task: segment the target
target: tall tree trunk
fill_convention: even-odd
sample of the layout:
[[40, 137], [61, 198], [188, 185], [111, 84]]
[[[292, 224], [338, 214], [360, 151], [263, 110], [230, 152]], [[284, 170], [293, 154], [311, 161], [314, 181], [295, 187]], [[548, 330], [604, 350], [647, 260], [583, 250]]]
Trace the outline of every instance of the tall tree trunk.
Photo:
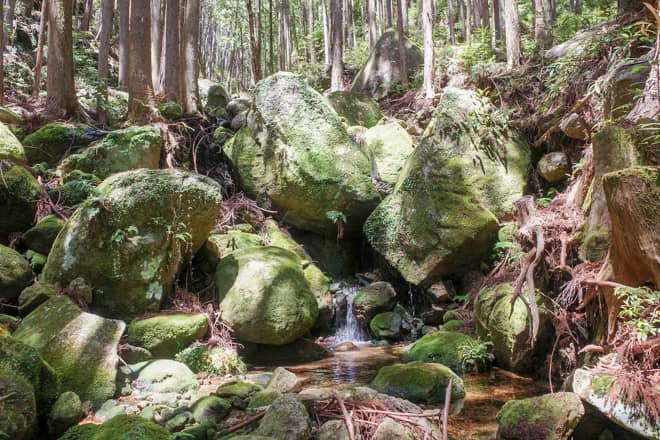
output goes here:
[[459, 15], [459, 20], [461, 24], [461, 32], [464, 42], [466, 39], [466, 24], [465, 9], [465, 5], [464, 0], [457, 0], [458, 9]]
[[[4, 44], [1, 43], [4, 39], [4, 16], [3, 12], [0, 8], [0, 105], [4, 105], [4, 53], [5, 51]], [[1, 4], [5, 3], [0, 3]]]
[[112, 35], [114, 8], [114, 0], [103, 0], [101, 13], [100, 30], [99, 36], [100, 40], [99, 44], [98, 65], [98, 78], [107, 88], [109, 75], [109, 64], [110, 42]]
[[162, 94], [162, 80], [161, 67], [163, 47], [163, 0], [151, 0], [151, 45], [150, 49], [151, 59], [151, 66], [152, 86], [155, 94]]
[[66, 117], [74, 115], [78, 110], [78, 104], [75, 90], [73, 56], [73, 41], [72, 36], [73, 14], [73, 0], [53, 0], [48, 8], [48, 44], [47, 109], [50, 113]]
[[342, 19], [342, 0], [331, 0], [331, 12], [332, 20], [331, 25], [332, 33], [332, 57], [331, 80], [331, 91], [343, 90], [343, 58]]
[[180, 0], [165, 0], [165, 17], [164, 40], [163, 66], [162, 75], [162, 86], [165, 99], [178, 102], [180, 97], [180, 41], [180, 28], [179, 24], [180, 4]]
[[466, 18], [465, 22], [466, 26], [465, 31], [465, 38], [468, 45], [471, 44], [472, 39], [473, 11], [473, 4], [472, 0], [466, 0], [466, 8], [465, 6], [466, 14]]
[[386, 12], [386, 24], [387, 28], [392, 28], [393, 26], [393, 20], [392, 1], [394, 0], [386, 0], [385, 6]]
[[520, 65], [521, 54], [520, 37], [518, 13], [517, 4], [517, 0], [504, 0], [504, 16], [506, 40], [507, 62], [507, 70], [510, 71]]
[[323, 23], [324, 31], [324, 62], [326, 66], [330, 66], [332, 62], [331, 57], [332, 54], [331, 33], [332, 32], [330, 20], [328, 7], [327, 0], [322, 0]]
[[534, 0], [534, 39], [538, 46], [545, 49], [551, 45], [552, 41], [552, 6], [550, 0]]
[[130, 64], [128, 115], [130, 120], [140, 120], [149, 112], [149, 101], [153, 92], [151, 84], [150, 21], [150, 0], [130, 0], [129, 51]]
[[447, 0], [448, 21], [449, 35], [449, 40], [451, 44], [456, 44], [455, 25], [455, 19], [454, 0]]
[[48, 21], [48, 5], [51, 0], [42, 0], [40, 23], [37, 46], [35, 61], [34, 76], [34, 81], [32, 95], [34, 98], [38, 97], [41, 86], [41, 79], [43, 56], [44, 41], [46, 38], [46, 25]]
[[119, 14], [119, 86], [123, 91], [128, 89], [130, 65], [129, 48], [129, 38], [130, 0], [117, 0], [117, 7]]
[[16, 0], [7, 0], [7, 8], [5, 11], [5, 30], [3, 41], [5, 46], [9, 44], [12, 40], [14, 32], [14, 22], [15, 16]]
[[405, 6], [404, 7], [405, 0], [397, 0], [398, 5], [397, 10], [397, 31], [398, 47], [401, 77], [401, 81], [404, 87], [408, 85], [408, 74], [407, 59], [404, 29], [404, 21], [403, 14]]
[[433, 86], [434, 74], [434, 56], [433, 33], [433, 23], [432, 0], [423, 0], [422, 15], [422, 23], [424, 39], [424, 62], [423, 85], [424, 93], [426, 98], [433, 98], [434, 94]]
[[80, 23], [80, 31], [89, 31], [90, 25], [91, 20], [93, 12], [93, 0], [85, 0], [84, 5], [84, 11]]
[[188, 114], [195, 114], [201, 109], [198, 88], [199, 68], [199, 32], [200, 10], [200, 0], [186, 0], [185, 15], [185, 23], [183, 35], [183, 73], [182, 96], [181, 101], [184, 112]]
[[250, 39], [251, 59], [251, 63], [252, 73], [255, 83], [262, 79], [261, 64], [261, 56], [256, 26], [257, 26], [255, 16], [252, 6], [252, 0], [246, 0], [248, 16], [248, 23]]
[[273, 18], [273, 0], [269, 0], [269, 70], [271, 74], [275, 72], [274, 57], [274, 41]]
[[368, 24], [369, 44], [370, 50], [373, 50], [378, 39], [376, 25], [376, 0], [365, 0], [369, 3], [367, 5], [368, 13]]
[[316, 64], [316, 55], [314, 37], [314, 30], [315, 26], [314, 17], [314, 0], [308, 0], [308, 28], [309, 39], [308, 44], [310, 64]]
[[288, 0], [281, 0], [280, 5], [280, 70], [285, 71], [289, 71], [291, 64], [291, 40], [290, 27], [289, 4]]
[[491, 28], [491, 33], [492, 39], [491, 44], [494, 49], [497, 45], [497, 41], [501, 40], [501, 33], [500, 10], [500, 0], [492, 0]]

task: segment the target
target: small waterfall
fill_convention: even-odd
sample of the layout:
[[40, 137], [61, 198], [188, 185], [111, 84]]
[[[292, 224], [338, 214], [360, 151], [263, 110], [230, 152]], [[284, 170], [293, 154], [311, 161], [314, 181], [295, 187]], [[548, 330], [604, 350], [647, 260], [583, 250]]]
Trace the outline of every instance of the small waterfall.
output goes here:
[[340, 294], [344, 297], [346, 310], [344, 319], [338, 321], [338, 325], [335, 334], [336, 343], [348, 342], [364, 342], [366, 339], [361, 328], [360, 324], [353, 312], [353, 302], [358, 290], [358, 286], [354, 286], [350, 287], [343, 287]]

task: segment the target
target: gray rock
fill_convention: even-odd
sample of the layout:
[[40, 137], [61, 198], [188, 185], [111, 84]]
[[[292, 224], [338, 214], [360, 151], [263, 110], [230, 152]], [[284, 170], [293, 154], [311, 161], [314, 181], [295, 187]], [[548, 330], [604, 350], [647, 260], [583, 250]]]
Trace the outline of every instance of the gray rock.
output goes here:
[[567, 178], [571, 171], [570, 164], [568, 157], [564, 152], [552, 152], [551, 153], [545, 154], [539, 161], [537, 165], [537, 170], [542, 177], [549, 183], [556, 183]]
[[72, 426], [78, 423], [84, 416], [82, 408], [82, 402], [76, 393], [69, 391], [61, 394], [51, 409], [48, 418], [48, 430], [50, 435], [59, 436]]
[[255, 432], [257, 435], [270, 436], [278, 439], [297, 440], [307, 440], [312, 438], [312, 423], [306, 408], [298, 399], [295, 395], [289, 394], [285, 394], [276, 399], [267, 411], [258, 428]]
[[567, 136], [574, 139], [584, 141], [589, 138], [589, 129], [586, 124], [586, 123], [582, 117], [576, 113], [572, 113], [565, 117], [560, 121], [559, 126], [560, 130]]
[[277, 367], [274, 371], [266, 387], [269, 390], [274, 390], [283, 393], [288, 393], [300, 391], [301, 383], [295, 374], [282, 367]]
[[316, 437], [320, 440], [350, 440], [348, 430], [346, 424], [343, 420], [331, 420], [324, 423], [320, 428]]
[[383, 420], [378, 426], [374, 435], [373, 440], [419, 440], [418, 436], [409, 428], [399, 423], [388, 417]]

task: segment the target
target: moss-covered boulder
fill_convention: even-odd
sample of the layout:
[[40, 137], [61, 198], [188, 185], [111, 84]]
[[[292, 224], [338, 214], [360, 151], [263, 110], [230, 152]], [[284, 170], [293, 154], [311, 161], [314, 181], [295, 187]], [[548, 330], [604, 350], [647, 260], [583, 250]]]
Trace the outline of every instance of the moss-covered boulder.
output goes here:
[[473, 347], [478, 343], [471, 336], [462, 333], [443, 331], [438, 331], [427, 334], [413, 344], [405, 356], [405, 360], [442, 364], [450, 368], [456, 373], [461, 374], [465, 372], [465, 368], [462, 357], [462, 347]]
[[298, 399], [296, 395], [288, 394], [279, 397], [271, 404], [254, 434], [273, 437], [278, 439], [299, 440], [307, 440], [312, 438], [312, 423], [306, 408]]
[[162, 117], [166, 119], [173, 120], [177, 120], [183, 117], [183, 110], [180, 104], [176, 102], [172, 101], [167, 101], [158, 105], [158, 110]]
[[164, 428], [152, 421], [136, 415], [120, 415], [112, 418], [100, 425], [85, 424], [76, 426], [68, 430], [59, 440], [163, 440], [167, 440], [169, 436], [169, 432]]
[[212, 228], [221, 204], [220, 185], [206, 177], [176, 170], [151, 170], [143, 169], [113, 175], [101, 184], [94, 195], [78, 208], [56, 239], [41, 277], [47, 282], [66, 284], [75, 278], [81, 277], [95, 289], [91, 308], [104, 316], [127, 320], [147, 312], [158, 311], [161, 303], [169, 293], [181, 263], [200, 248]]
[[388, 283], [383, 281], [378, 281], [367, 286], [361, 287], [358, 291], [353, 301], [353, 312], [359, 321], [368, 324], [373, 317], [379, 313], [390, 311], [393, 309], [396, 303], [396, 292], [392, 286]]
[[140, 363], [127, 367], [131, 372], [130, 376], [135, 378], [134, 382], [142, 393], [153, 394], [194, 392], [199, 388], [199, 384], [194, 373], [183, 363], [170, 360], [154, 360]]
[[163, 146], [161, 129], [148, 126], [141, 127], [131, 127], [110, 132], [103, 140], [92, 145], [80, 153], [74, 154], [64, 159], [58, 168], [59, 174], [64, 175], [76, 170], [95, 175], [102, 179], [116, 173], [142, 168], [157, 169], [159, 165], [161, 150]]
[[63, 179], [65, 183], [47, 189], [48, 194], [51, 199], [59, 201], [62, 204], [74, 208], [86, 200], [94, 191], [100, 180], [96, 183], [90, 180], [71, 180]]
[[48, 431], [50, 436], [59, 436], [72, 426], [77, 424], [84, 416], [82, 407], [82, 403], [78, 395], [71, 391], [67, 391], [60, 395], [54, 404], [48, 416]]
[[128, 325], [128, 343], [146, 348], [157, 358], [173, 358], [180, 351], [195, 341], [204, 337], [208, 330], [208, 318], [206, 314], [167, 314], [134, 321]]
[[345, 216], [344, 228], [347, 235], [357, 235], [364, 221], [378, 201], [378, 195], [371, 182], [369, 161], [349, 135], [336, 112], [332, 110], [325, 99], [296, 75], [281, 72], [260, 81], [256, 87], [254, 103], [245, 126], [224, 146], [224, 150], [237, 173], [247, 194], [259, 201], [269, 201], [274, 209], [286, 214], [286, 221], [299, 228], [331, 236], [337, 235], [337, 226], [329, 212], [339, 212]]
[[449, 368], [438, 363], [411, 362], [404, 364], [396, 364], [380, 368], [376, 376], [371, 383], [372, 387], [381, 392], [418, 403], [436, 404], [444, 402], [446, 388], [451, 378], [452, 382], [451, 404], [461, 406], [461, 402], [466, 396], [462, 379]]
[[0, 160], [7, 160], [15, 163], [24, 164], [28, 160], [23, 146], [13, 133], [8, 126], [1, 122], [0, 123]]
[[272, 389], [265, 389], [257, 392], [252, 396], [247, 406], [248, 410], [256, 411], [261, 410], [271, 405], [281, 394], [279, 391]]
[[3, 213], [0, 217], [0, 244], [5, 244], [9, 243], [9, 234], [17, 232], [22, 232], [28, 228], [33, 222], [36, 212], [36, 204], [38, 199], [42, 197], [42, 189], [35, 177], [24, 167], [7, 162], [4, 162], [0, 164], [2, 175], [0, 182], [0, 212]]
[[32, 271], [29, 262], [16, 251], [6, 246], [0, 245], [0, 298], [10, 302], [15, 303], [21, 292], [28, 285], [32, 279]]
[[104, 134], [96, 130], [85, 127], [61, 123], [52, 123], [43, 126], [34, 132], [25, 137], [23, 144], [29, 164], [45, 162], [52, 166], [56, 164], [69, 151], [74, 147], [87, 145], [102, 136]]
[[59, 217], [53, 214], [51, 214], [41, 219], [38, 223], [23, 234], [21, 238], [22, 243], [28, 248], [39, 253], [46, 255], [50, 252], [51, 247], [57, 235], [64, 225], [64, 221]]
[[364, 233], [372, 247], [384, 257], [409, 282], [426, 288], [441, 277], [464, 272], [470, 265], [465, 261], [476, 263], [489, 252], [498, 230], [498, 219], [513, 211], [514, 203], [523, 193], [529, 164], [529, 150], [516, 134], [506, 129], [503, 122], [491, 122], [492, 127], [483, 123], [484, 118], [498, 120], [493, 108], [471, 91], [447, 88], [438, 107], [438, 112], [425, 133], [424, 140], [408, 159], [392, 192], [369, 217], [364, 226]]
[[224, 319], [231, 325], [237, 338], [250, 342], [275, 345], [281, 345], [289, 343], [304, 335], [314, 324], [318, 315], [318, 305], [301, 268], [299, 256], [290, 251], [272, 246], [243, 249], [232, 253], [220, 261], [216, 273], [216, 283]]
[[191, 408], [192, 415], [194, 420], [199, 423], [210, 422], [217, 425], [223, 421], [230, 413], [232, 406], [230, 402], [226, 399], [211, 395], [212, 396], [206, 396], [196, 401]]
[[401, 83], [404, 77], [411, 78], [422, 64], [423, 60], [421, 50], [407, 39], [405, 41], [407, 72], [402, 72], [400, 58], [398, 34], [393, 30], [388, 30], [382, 34], [376, 43], [369, 58], [354, 80], [351, 91], [367, 93], [377, 99], [382, 98], [391, 92], [396, 85]]
[[212, 232], [198, 253], [196, 257], [202, 261], [204, 270], [214, 271], [220, 259], [237, 250], [252, 247], [264, 245], [262, 237], [256, 234], [251, 233], [238, 230], [230, 230], [226, 232]]
[[534, 438], [553, 440], [568, 440], [573, 438], [572, 433], [585, 415], [585, 409], [580, 399], [576, 394], [567, 392], [560, 392], [536, 397], [519, 400], [507, 401], [497, 415], [498, 425], [497, 440], [520, 440]]
[[[582, 368], [578, 368], [573, 374], [572, 387], [573, 391], [584, 401], [617, 424], [634, 433], [644, 438], [651, 439], [660, 438], [660, 425], [651, 418], [649, 409], [642, 403], [632, 405], [624, 400], [620, 392], [611, 392], [616, 377]], [[620, 378], [617, 380], [626, 380]]]
[[210, 112], [219, 108], [225, 108], [230, 100], [227, 92], [221, 84], [207, 79], [199, 79], [199, 89], [200, 97], [207, 111]]
[[346, 91], [334, 91], [327, 96], [328, 101], [339, 116], [345, 119], [347, 125], [352, 126], [357, 125], [369, 128], [374, 126], [379, 122], [382, 117], [378, 104], [369, 94]]
[[378, 339], [395, 339], [400, 336], [401, 332], [402, 317], [398, 313], [392, 312], [384, 312], [376, 315], [372, 318], [369, 325], [372, 332]]
[[26, 316], [43, 303], [49, 299], [57, 295], [57, 292], [53, 285], [36, 282], [22, 290], [18, 299], [18, 308], [20, 316]]
[[518, 372], [524, 372], [538, 365], [539, 357], [545, 354], [543, 350], [548, 348], [551, 326], [551, 315], [541, 300], [541, 296], [537, 294], [537, 301], [539, 305], [539, 336], [533, 348], [529, 343], [530, 331], [529, 317], [526, 306], [521, 298], [517, 298], [512, 311], [511, 305], [513, 290], [511, 283], [504, 283], [494, 287], [485, 289], [478, 293], [474, 306], [474, 317], [477, 334], [484, 340], [489, 340], [493, 342], [493, 353], [498, 364], [503, 368]]
[[52, 366], [62, 381], [62, 391], [74, 391], [81, 399], [96, 402], [101, 402], [113, 396], [115, 392], [115, 383], [118, 361], [117, 348], [125, 327], [124, 322], [105, 319], [93, 314], [82, 311], [72, 300], [65, 296], [56, 296], [42, 304], [23, 320], [12, 336], [37, 349], [42, 358]]
[[26, 440], [31, 440], [36, 433], [37, 425], [37, 409], [34, 390], [31, 384], [22, 376], [10, 370], [1, 369], [0, 372], [0, 395], [4, 397], [0, 405], [0, 436], [5, 439]]
[[269, 220], [264, 223], [260, 233], [266, 244], [289, 250], [295, 253], [300, 257], [304, 275], [309, 284], [311, 289], [317, 300], [319, 310], [319, 314], [316, 322], [314, 326], [315, 331], [328, 329], [331, 323], [334, 311], [332, 294], [330, 290], [330, 280], [315, 263], [313, 258], [309, 255], [304, 246], [297, 242], [293, 238], [288, 232], [284, 230], [273, 220]]
[[397, 122], [391, 122], [385, 124], [377, 125], [366, 131], [363, 140], [366, 151], [372, 161], [372, 173], [381, 180], [391, 185], [394, 185], [408, 158], [413, 153], [413, 141], [409, 134]]

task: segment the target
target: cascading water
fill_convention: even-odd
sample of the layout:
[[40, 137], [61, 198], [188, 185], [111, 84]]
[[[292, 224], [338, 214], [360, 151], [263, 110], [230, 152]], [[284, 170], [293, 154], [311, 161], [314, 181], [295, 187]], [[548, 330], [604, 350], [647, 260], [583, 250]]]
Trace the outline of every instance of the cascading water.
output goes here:
[[357, 319], [353, 312], [353, 302], [358, 290], [356, 286], [350, 287], [343, 287], [340, 295], [344, 297], [346, 310], [344, 320], [340, 319], [335, 334], [335, 339], [337, 343], [348, 342], [364, 342], [367, 340]]

